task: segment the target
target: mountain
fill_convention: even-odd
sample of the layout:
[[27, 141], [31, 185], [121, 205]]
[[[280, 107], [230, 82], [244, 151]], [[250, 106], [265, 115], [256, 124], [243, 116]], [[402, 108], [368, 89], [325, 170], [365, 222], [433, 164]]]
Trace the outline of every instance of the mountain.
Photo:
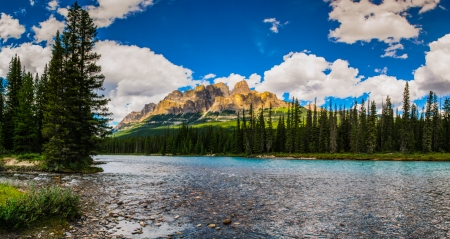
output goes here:
[[152, 103], [146, 104], [142, 110], [138, 112], [132, 112], [125, 117], [114, 129], [118, 131], [129, 128], [137, 124], [147, 121], [151, 124], [155, 124], [158, 120], [164, 123], [169, 120], [167, 116], [175, 116], [180, 120], [171, 120], [175, 124], [185, 121], [192, 123], [207, 118], [212, 115], [223, 115], [227, 116], [226, 118], [232, 119], [236, 118], [235, 113], [243, 109], [248, 110], [252, 104], [255, 110], [262, 108], [267, 109], [271, 104], [274, 109], [287, 106], [286, 102], [279, 100], [275, 94], [268, 92], [264, 92], [260, 93], [250, 89], [246, 81], [244, 80], [237, 83], [231, 92], [228, 86], [223, 83], [219, 83], [206, 86], [202, 85], [198, 86], [194, 89], [183, 92], [176, 90], [167, 95], [164, 99], [157, 104]]

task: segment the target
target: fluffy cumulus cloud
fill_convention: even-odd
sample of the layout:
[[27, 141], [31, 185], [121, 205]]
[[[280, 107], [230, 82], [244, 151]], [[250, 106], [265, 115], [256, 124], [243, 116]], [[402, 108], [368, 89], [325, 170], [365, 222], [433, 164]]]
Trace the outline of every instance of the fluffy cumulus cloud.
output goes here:
[[267, 18], [262, 21], [265, 23], [270, 23], [272, 25], [270, 29], [272, 32], [277, 33], [279, 32], [279, 27], [281, 27], [288, 24], [289, 23], [288, 21], [283, 24], [279, 21], [275, 19], [277, 18]]
[[242, 75], [232, 73], [227, 77], [222, 77], [214, 79], [214, 83], [224, 82], [229, 88], [231, 90], [233, 90], [235, 85], [239, 82], [243, 80], [246, 80], [250, 88], [253, 88], [260, 84], [261, 80], [261, 76], [255, 73], [253, 74], [248, 78], [244, 77], [246, 76], [240, 76]]
[[14, 38], [19, 39], [21, 36], [25, 31], [25, 27], [21, 25], [17, 19], [15, 19], [10, 15], [3, 13], [1, 13], [0, 18], [0, 39], [3, 39], [4, 44], [9, 38]]
[[116, 18], [122, 19], [125, 18], [130, 14], [143, 11], [149, 6], [154, 4], [154, 0], [134, 0], [120, 1], [102, 0], [98, 0], [98, 6], [88, 6], [86, 7], [90, 15], [94, 20], [98, 27], [106, 27], [112, 24]]
[[449, 95], [450, 93], [450, 34], [448, 34], [429, 44], [430, 51], [426, 53], [426, 64], [418, 68], [414, 73], [414, 78], [417, 85], [422, 94], [426, 94], [426, 92], [431, 90], [443, 95]]
[[421, 28], [408, 22], [407, 15], [407, 11], [411, 8], [420, 8], [419, 13], [423, 13], [436, 8], [440, 0], [421, 0], [407, 1], [385, 0], [380, 4], [375, 4], [368, 0], [355, 1], [351, 0], [329, 0], [333, 9], [329, 14], [329, 19], [340, 22], [340, 26], [334, 30], [330, 30], [329, 37], [338, 42], [342, 42], [352, 44], [358, 41], [369, 42], [373, 39], [387, 43], [389, 47], [385, 51], [384, 57], [407, 58], [407, 54], [397, 55], [397, 50], [403, 50], [403, 45], [399, 43], [403, 39], [409, 39], [418, 37]]
[[34, 0], [30, 0], [30, 5], [33, 6], [34, 6], [35, 3]]
[[2, 47], [0, 50], [0, 77], [6, 77], [11, 59], [17, 54], [20, 57], [22, 65], [28, 71], [41, 74], [43, 73], [45, 65], [49, 62], [51, 57], [52, 51], [50, 47], [44, 47], [30, 43], [25, 43], [15, 47], [10, 46]]
[[[283, 62], [264, 73], [264, 81], [255, 88], [259, 91], [270, 91], [276, 93], [280, 99], [284, 93], [288, 93], [292, 96], [307, 101], [313, 101], [317, 98], [318, 105], [325, 103], [326, 97], [330, 96], [339, 98], [358, 97], [366, 93], [370, 93], [370, 98], [378, 103], [388, 95], [392, 98], [393, 103], [398, 104], [401, 102], [403, 89], [406, 82], [384, 74], [366, 79], [360, 75], [358, 69], [349, 66], [347, 61], [339, 59], [333, 62], [328, 62], [322, 57], [317, 56], [313, 54], [307, 54], [303, 53], [291, 53], [285, 56]], [[410, 83], [411, 93], [411, 98], [417, 97], [417, 88], [415, 82]]]
[[39, 23], [39, 26], [33, 26], [32, 29], [35, 33], [35, 34], [34, 38], [37, 43], [39, 43], [46, 40], [47, 44], [52, 44], [54, 40], [53, 38], [58, 30], [62, 32], [65, 26], [65, 22], [59, 21], [52, 15], [46, 21]]
[[101, 59], [98, 63], [102, 66], [102, 71], [106, 78], [105, 82], [106, 94], [111, 100], [109, 107], [114, 114], [115, 121], [119, 121], [131, 111], [138, 111], [142, 109], [145, 104], [152, 102], [156, 103], [163, 99], [166, 95], [177, 88], [189, 85], [194, 87], [195, 81], [192, 80], [192, 71], [188, 69], [173, 64], [163, 56], [155, 53], [147, 48], [142, 48], [135, 46], [122, 45], [113, 41], [102, 41], [96, 44], [95, 51], [102, 55]]

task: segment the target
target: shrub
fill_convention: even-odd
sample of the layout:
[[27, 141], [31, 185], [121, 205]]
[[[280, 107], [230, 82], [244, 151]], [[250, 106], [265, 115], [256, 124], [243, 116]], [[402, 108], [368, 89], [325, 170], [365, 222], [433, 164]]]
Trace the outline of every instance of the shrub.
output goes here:
[[29, 227], [34, 222], [40, 220], [44, 220], [52, 218], [58, 218], [70, 220], [73, 220], [81, 216], [81, 208], [79, 196], [73, 193], [71, 189], [67, 188], [65, 189], [56, 186], [52, 186], [39, 189], [33, 186], [29, 192], [17, 198], [9, 198], [4, 204], [0, 204], [0, 230], [14, 230], [25, 227]]

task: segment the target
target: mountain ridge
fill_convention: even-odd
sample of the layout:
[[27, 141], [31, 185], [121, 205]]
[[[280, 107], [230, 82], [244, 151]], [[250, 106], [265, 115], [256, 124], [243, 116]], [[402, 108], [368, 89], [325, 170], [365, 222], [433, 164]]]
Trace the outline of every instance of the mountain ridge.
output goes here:
[[255, 110], [262, 108], [269, 108], [271, 104], [273, 108], [286, 107], [287, 103], [278, 99], [276, 95], [267, 91], [261, 93], [250, 89], [246, 81], [244, 80], [237, 83], [231, 91], [227, 85], [221, 82], [205, 86], [200, 85], [193, 89], [183, 92], [175, 90], [170, 93], [162, 100], [157, 104], [152, 103], [146, 104], [142, 110], [138, 112], [134, 111], [128, 114], [115, 128], [115, 130], [120, 130], [130, 125], [142, 122], [152, 116], [159, 115], [166, 115], [170, 114], [175, 115], [193, 113], [200, 113], [203, 117], [210, 112], [215, 112], [232, 111], [236, 112], [242, 110], [248, 110], [251, 104]]

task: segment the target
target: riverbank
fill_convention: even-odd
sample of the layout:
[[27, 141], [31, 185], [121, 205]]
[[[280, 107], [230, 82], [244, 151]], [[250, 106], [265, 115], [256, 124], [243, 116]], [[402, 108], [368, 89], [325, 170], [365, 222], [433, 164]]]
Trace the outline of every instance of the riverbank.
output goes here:
[[[176, 157], [180, 156], [195, 157], [241, 157], [250, 158], [273, 159], [282, 159], [305, 160], [360, 160], [364, 161], [368, 160], [381, 161], [450, 161], [450, 153], [428, 153], [430, 154], [418, 153], [405, 154], [394, 152], [396, 153], [382, 153], [366, 154], [360, 153], [356, 154], [350, 153], [333, 153], [335, 154], [327, 153], [277, 153], [255, 154], [247, 155], [249, 154], [232, 154], [230, 153], [226, 154], [220, 153], [216, 154], [196, 155], [183, 155], [161, 154], [153, 154], [149, 155], [143, 154], [117, 154], [120, 155], [153, 156], [172, 156]], [[107, 155], [117, 155], [115, 154], [104, 154]]]
[[[0, 171], [15, 172], [50, 172], [45, 164], [45, 160], [44, 156], [37, 154], [24, 154], [20, 155], [8, 155], [0, 156]], [[93, 166], [99, 164], [98, 162], [94, 162], [91, 166], [76, 170], [72, 170], [68, 169], [60, 170], [59, 173], [79, 173], [86, 174], [102, 172], [104, 171], [99, 167]]]

